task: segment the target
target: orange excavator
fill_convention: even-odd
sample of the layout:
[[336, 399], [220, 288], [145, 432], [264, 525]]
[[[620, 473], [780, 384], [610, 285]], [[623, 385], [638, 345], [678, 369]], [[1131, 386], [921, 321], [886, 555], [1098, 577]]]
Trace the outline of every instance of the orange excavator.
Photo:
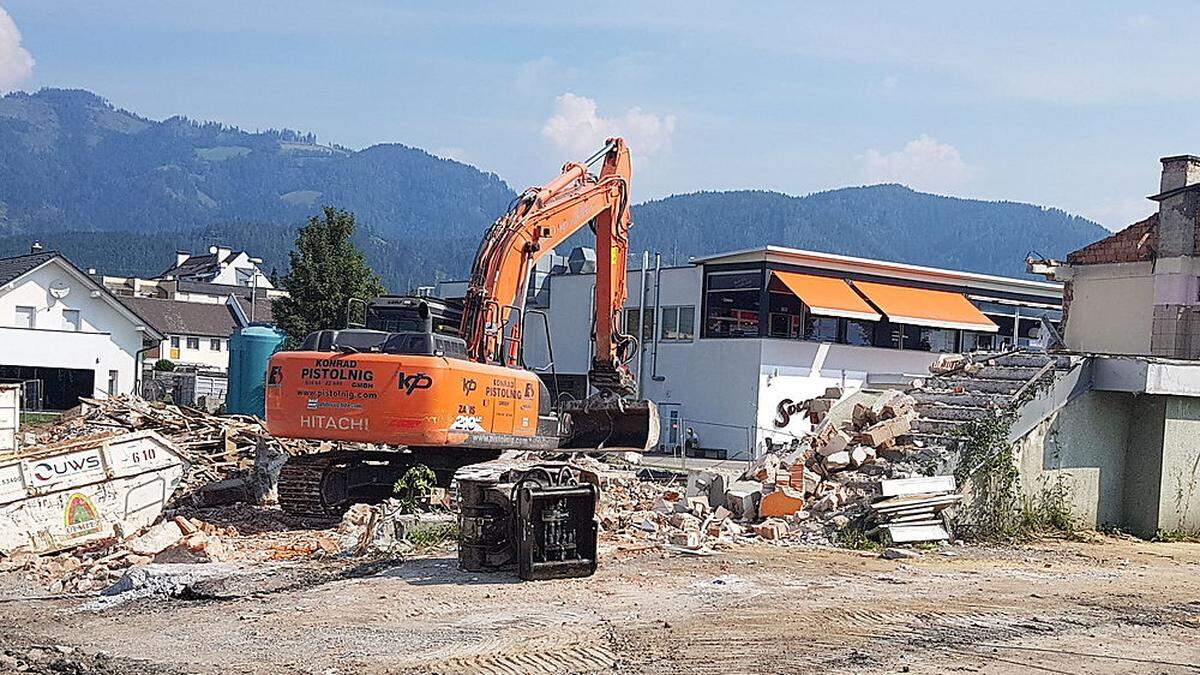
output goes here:
[[[433, 298], [390, 296], [366, 301], [363, 326], [310, 334], [298, 351], [276, 353], [270, 361], [266, 391], [266, 424], [275, 436], [334, 441], [330, 451], [290, 458], [278, 480], [281, 507], [291, 516], [319, 520], [337, 519], [352, 503], [381, 501], [391, 495], [395, 481], [416, 464], [429, 467], [444, 485], [456, 480], [460, 497], [460, 564], [470, 570], [491, 570], [517, 565], [522, 578], [577, 576], [595, 570], [595, 489], [567, 464], [552, 462], [508, 466], [494, 462], [504, 450], [563, 451], [645, 450], [657, 443], [659, 420], [653, 402], [632, 399], [636, 386], [627, 364], [636, 348], [636, 339], [620, 330], [626, 296], [631, 158], [623, 139], [613, 138], [587, 162], [566, 164], [559, 176], [544, 186], [527, 189], [487, 231], [476, 255], [461, 315], [454, 303]], [[596, 393], [585, 400], [552, 399], [543, 379], [523, 365], [523, 342], [530, 271], [538, 259], [590, 223], [596, 234], [597, 262], [593, 325], [594, 352], [588, 378]], [[602, 159], [598, 175], [588, 168]]]

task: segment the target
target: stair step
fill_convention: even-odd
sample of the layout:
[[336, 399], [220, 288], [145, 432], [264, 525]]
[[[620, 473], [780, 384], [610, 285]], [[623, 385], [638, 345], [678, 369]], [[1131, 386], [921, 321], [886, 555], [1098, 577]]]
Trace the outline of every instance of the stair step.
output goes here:
[[965, 391], [961, 392], [917, 390], [910, 393], [917, 402], [919, 407], [923, 404], [932, 404], [937, 403], [975, 407], [994, 407], [1007, 405], [1010, 396], [1001, 393], [993, 393]]
[[958, 439], [954, 436], [942, 433], [927, 433], [919, 432], [910, 435], [910, 437], [915, 443], [919, 443], [925, 448], [947, 447], [955, 443]]
[[966, 423], [962, 420], [932, 419], [921, 418], [915, 423], [914, 428], [918, 433], [929, 433], [949, 435]]
[[917, 410], [923, 418], [946, 420], [968, 421], [988, 417], [993, 415], [994, 410], [989, 407], [982, 407], [936, 404], [918, 404]]
[[1024, 384], [1024, 380], [974, 378], [970, 377], [950, 377], [926, 381], [926, 387], [936, 391], [953, 391], [960, 388], [965, 392], [977, 393], [1010, 394], [1014, 393]]
[[1023, 382], [1027, 381], [1037, 375], [1040, 371], [1042, 366], [1035, 367], [1013, 366], [984, 366], [974, 377], [986, 379], [1009, 380], [1013, 380]]
[[1069, 369], [1072, 364], [1072, 357], [1068, 355], [1022, 354], [1010, 354], [995, 359], [992, 365], [1003, 366], [1011, 366], [1041, 368], [1049, 360], [1055, 360], [1055, 369]]

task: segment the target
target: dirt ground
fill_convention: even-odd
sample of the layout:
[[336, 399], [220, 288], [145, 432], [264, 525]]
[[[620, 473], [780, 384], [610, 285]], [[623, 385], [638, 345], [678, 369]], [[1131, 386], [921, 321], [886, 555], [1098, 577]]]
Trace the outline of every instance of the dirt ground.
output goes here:
[[35, 597], [15, 579], [0, 578], [0, 645], [12, 649], [36, 644], [72, 657], [46, 660], [45, 672], [161, 673], [640, 672], [673, 674], [763, 672], [1200, 673], [1200, 545], [1152, 543], [1097, 537], [1089, 541], [1046, 541], [1013, 549], [954, 547], [903, 560], [884, 560], [875, 553], [753, 545], [712, 557], [665, 556], [657, 551], [607, 556], [593, 578], [523, 583], [507, 576], [460, 573], [452, 552], [391, 564], [337, 567], [311, 562], [262, 567], [186, 599], [142, 599], [96, 611], [87, 607], [94, 598]]

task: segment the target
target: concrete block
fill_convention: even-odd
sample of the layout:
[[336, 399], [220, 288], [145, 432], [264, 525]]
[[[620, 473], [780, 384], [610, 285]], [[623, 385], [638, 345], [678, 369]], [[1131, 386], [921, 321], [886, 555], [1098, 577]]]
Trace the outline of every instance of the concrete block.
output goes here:
[[688, 513], [677, 513], [672, 515], [669, 519], [670, 524], [677, 529], [685, 531], [694, 531], [699, 532], [701, 523], [700, 518]]
[[846, 468], [851, 465], [851, 457], [848, 451], [843, 450], [824, 457], [824, 465], [827, 470], [834, 471]]
[[726, 507], [734, 518], [742, 520], [755, 520], [758, 516], [758, 506], [762, 496], [761, 483], [754, 481], [739, 481], [732, 484], [726, 494]]
[[826, 442], [817, 449], [819, 454], [827, 457], [830, 455], [838, 453], [846, 449], [851, 441], [850, 437], [842, 430], [834, 428], [828, 435]]
[[754, 526], [754, 531], [759, 537], [769, 540], [775, 540], [782, 539], [787, 533], [788, 529], [786, 523], [778, 520], [767, 520]]
[[826, 398], [817, 398], [810, 401], [808, 405], [809, 412], [822, 413], [828, 413], [835, 402], [835, 400]]
[[696, 549], [700, 547], [701, 543], [701, 535], [699, 531], [684, 531], [682, 532], [675, 532], [670, 535], [669, 542], [673, 545], [690, 549]]

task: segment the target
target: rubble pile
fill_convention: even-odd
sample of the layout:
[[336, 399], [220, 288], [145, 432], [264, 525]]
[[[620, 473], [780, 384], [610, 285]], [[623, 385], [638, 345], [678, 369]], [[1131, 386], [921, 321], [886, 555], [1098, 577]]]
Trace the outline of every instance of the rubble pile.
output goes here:
[[[894, 526], [914, 522], [925, 526], [944, 508], [957, 502], [957, 496], [946, 493], [897, 497], [915, 503], [874, 502], [886, 494], [880, 486], [891, 478], [907, 479], [918, 475], [918, 467], [928, 459], [925, 448], [911, 437], [917, 416], [915, 399], [900, 391], [886, 391], [871, 404], [855, 403], [850, 414], [832, 415], [842, 390], [831, 387], [824, 395], [796, 405], [816, 424], [813, 433], [792, 443], [788, 450], [765, 453], [743, 471], [714, 468], [689, 472], [686, 484], [662, 484], [610, 476], [601, 483], [600, 530], [622, 543], [646, 542], [697, 551], [758, 539], [779, 542], [828, 543], [853, 522], [863, 527], [883, 525], [884, 537]], [[936, 532], [930, 539], [947, 539]], [[922, 502], [927, 497], [937, 503]]]
[[21, 571], [32, 581], [39, 584], [52, 593], [86, 593], [98, 591], [114, 583], [129, 567], [152, 562], [209, 562], [231, 558], [232, 554], [222, 538], [238, 536], [237, 529], [220, 527], [194, 519], [177, 516], [152, 526], [144, 532], [121, 543], [110, 542], [93, 546], [81, 547], [55, 555], [20, 554], [4, 559], [3, 571]]
[[253, 470], [256, 453], [284, 456], [309, 452], [309, 442], [274, 438], [257, 418], [239, 415], [217, 416], [195, 409], [123, 395], [104, 399], [81, 399], [82, 404], [75, 414], [67, 414], [58, 422], [23, 434], [22, 446], [52, 446], [87, 438], [95, 438], [143, 430], [154, 430], [173, 442], [190, 466], [173, 498], [174, 503], [183, 503], [200, 487], [246, 476]]

